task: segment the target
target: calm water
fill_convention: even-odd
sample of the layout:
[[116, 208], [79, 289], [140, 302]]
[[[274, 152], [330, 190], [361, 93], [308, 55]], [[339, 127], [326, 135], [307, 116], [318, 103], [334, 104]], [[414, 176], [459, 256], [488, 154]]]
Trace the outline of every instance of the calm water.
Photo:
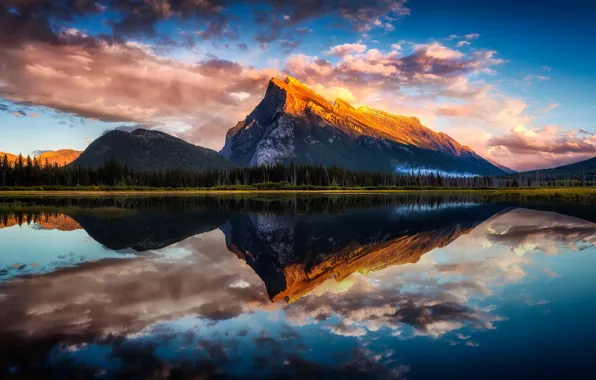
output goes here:
[[44, 199], [22, 201], [0, 217], [0, 378], [30, 379], [53, 378], [141, 379], [362, 378], [368, 379], [505, 378], [594, 378], [596, 351], [596, 205], [484, 203], [473, 198], [428, 198], [370, 195], [366, 196], [314, 196], [274, 198], [192, 197], [188, 198]]

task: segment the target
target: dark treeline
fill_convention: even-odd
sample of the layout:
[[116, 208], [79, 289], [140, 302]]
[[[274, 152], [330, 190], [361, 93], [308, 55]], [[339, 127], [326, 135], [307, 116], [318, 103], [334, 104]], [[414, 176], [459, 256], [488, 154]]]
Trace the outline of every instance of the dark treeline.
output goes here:
[[0, 187], [99, 187], [103, 186], [163, 188], [201, 188], [253, 186], [260, 189], [275, 188], [306, 188], [331, 187], [341, 188], [360, 187], [429, 187], [484, 188], [578, 186], [596, 186], [596, 177], [588, 178], [584, 175], [566, 178], [549, 178], [542, 175], [540, 171], [530, 174], [503, 176], [479, 176], [473, 177], [447, 176], [436, 173], [423, 173], [416, 171], [405, 173], [386, 173], [349, 170], [336, 166], [281, 164], [267, 166], [236, 168], [228, 170], [197, 172], [178, 170], [152, 171], [134, 171], [112, 159], [108, 160], [100, 167], [90, 168], [69, 166], [61, 167], [40, 161], [35, 158], [19, 156], [13, 164], [9, 162], [6, 155], [0, 161]]

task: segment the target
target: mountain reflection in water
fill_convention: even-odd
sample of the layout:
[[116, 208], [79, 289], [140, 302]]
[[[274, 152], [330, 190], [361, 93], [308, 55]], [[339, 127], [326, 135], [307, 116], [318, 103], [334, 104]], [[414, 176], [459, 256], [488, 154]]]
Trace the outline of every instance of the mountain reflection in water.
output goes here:
[[[596, 224], [584, 218], [587, 205], [551, 212], [548, 205], [525, 205], [486, 203], [462, 197], [417, 198], [398, 196], [301, 196], [290, 198], [230, 198], [224, 197], [37, 200], [35, 204], [3, 213], [0, 218], [0, 378], [319, 378], [326, 375], [353, 378], [501, 377], [515, 366], [517, 373], [545, 377], [575, 376], [590, 368], [588, 359], [596, 353], [587, 337], [596, 332], [590, 321], [596, 316], [594, 284], [580, 280], [593, 278]], [[506, 344], [509, 351], [494, 354]]]

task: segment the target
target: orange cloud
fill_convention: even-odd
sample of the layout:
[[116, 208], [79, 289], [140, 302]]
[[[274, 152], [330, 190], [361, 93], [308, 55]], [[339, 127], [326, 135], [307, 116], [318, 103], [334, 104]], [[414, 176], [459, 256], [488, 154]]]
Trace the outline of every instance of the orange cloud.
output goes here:
[[187, 64], [155, 55], [148, 46], [135, 43], [111, 43], [100, 41], [95, 45], [64, 45], [58, 46], [34, 42], [22, 49], [14, 48], [0, 49], [1, 60], [4, 65], [0, 70], [0, 77], [4, 83], [0, 90], [0, 96], [13, 100], [51, 107], [81, 116], [109, 121], [129, 121], [156, 124], [166, 121], [186, 125], [188, 129], [200, 128], [201, 124], [210, 119], [215, 108], [224, 119], [220, 125], [221, 132], [214, 136], [207, 136], [199, 141], [210, 147], [220, 148], [226, 130], [244, 116], [249, 109], [258, 103], [271, 76], [280, 74], [275, 70], [260, 70], [224, 60], [211, 59], [192, 64]]
[[520, 123], [508, 133], [498, 136], [492, 136], [487, 142], [487, 146], [493, 150], [495, 156], [510, 157], [514, 155], [517, 159], [516, 169], [527, 170], [534, 168], [550, 168], [593, 157], [596, 153], [596, 136], [578, 131], [572, 131], [564, 133], [559, 132], [560, 126], [547, 126], [541, 129], [535, 128], [527, 128]]
[[358, 43], [353, 44], [346, 44], [333, 46], [328, 50], [324, 53], [328, 55], [333, 55], [343, 57], [350, 54], [361, 53], [367, 50], [366, 45]]

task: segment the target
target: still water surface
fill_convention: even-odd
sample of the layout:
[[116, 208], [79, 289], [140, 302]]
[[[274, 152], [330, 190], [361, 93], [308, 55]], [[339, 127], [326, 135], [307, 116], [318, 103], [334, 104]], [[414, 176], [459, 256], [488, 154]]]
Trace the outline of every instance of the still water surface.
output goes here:
[[504, 378], [594, 378], [596, 351], [596, 205], [485, 203], [472, 197], [350, 196], [308, 196], [256, 198], [202, 197], [63, 199], [29, 199], [0, 213], [0, 379], [70, 378], [174, 379], [359, 378], [367, 379]]

